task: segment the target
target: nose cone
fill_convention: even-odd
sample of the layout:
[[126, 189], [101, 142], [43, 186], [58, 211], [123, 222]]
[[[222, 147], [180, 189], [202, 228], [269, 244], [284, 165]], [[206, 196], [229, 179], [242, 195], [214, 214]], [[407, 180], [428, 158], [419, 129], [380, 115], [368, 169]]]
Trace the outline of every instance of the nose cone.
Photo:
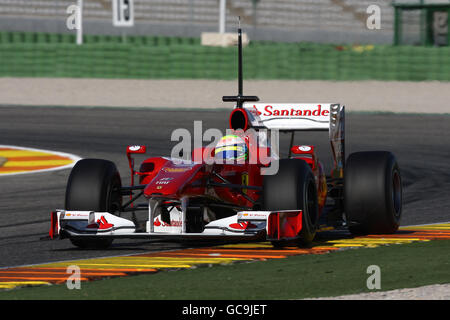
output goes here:
[[176, 164], [171, 161], [163, 167], [152, 181], [148, 184], [144, 190], [144, 195], [148, 198], [157, 196], [167, 198], [178, 198], [187, 184], [191, 181], [198, 171], [202, 168], [203, 164]]

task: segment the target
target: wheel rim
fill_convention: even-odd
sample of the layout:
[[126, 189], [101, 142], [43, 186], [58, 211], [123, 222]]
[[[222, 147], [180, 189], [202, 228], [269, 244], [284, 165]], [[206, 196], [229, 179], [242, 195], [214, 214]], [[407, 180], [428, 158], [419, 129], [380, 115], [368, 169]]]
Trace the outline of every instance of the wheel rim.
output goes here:
[[402, 202], [402, 195], [401, 180], [399, 172], [397, 170], [393, 172], [392, 187], [392, 198], [394, 210], [394, 214], [397, 219], [399, 218], [401, 212]]

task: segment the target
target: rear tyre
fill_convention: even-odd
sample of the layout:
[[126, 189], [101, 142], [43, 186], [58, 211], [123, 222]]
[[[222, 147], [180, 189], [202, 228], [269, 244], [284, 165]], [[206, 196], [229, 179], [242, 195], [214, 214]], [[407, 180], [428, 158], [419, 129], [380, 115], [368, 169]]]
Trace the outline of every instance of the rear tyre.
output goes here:
[[[264, 176], [263, 193], [263, 208], [268, 211], [287, 210], [302, 210], [302, 229], [299, 234], [298, 245], [305, 246], [310, 245], [315, 236], [318, 224], [318, 204], [317, 191], [314, 176], [310, 167], [305, 161], [298, 159], [283, 159], [279, 161], [279, 169], [277, 174]], [[275, 247], [281, 247], [286, 245], [287, 241], [271, 241]]]
[[[110, 161], [98, 159], [83, 159], [78, 161], [72, 170], [67, 183], [65, 202], [65, 209], [69, 210], [110, 212], [112, 214], [120, 212], [122, 201], [121, 190], [121, 180], [117, 169], [114, 163]], [[82, 248], [105, 248], [110, 246], [113, 240], [111, 239], [70, 239], [75, 246]]]
[[345, 169], [344, 184], [344, 205], [346, 218], [349, 225], [350, 232], [357, 235], [364, 234], [388, 234], [396, 232], [399, 226], [402, 210], [402, 185], [400, 171], [395, 157], [391, 152], [378, 151], [373, 152], [359, 152], [351, 154], [348, 158]]

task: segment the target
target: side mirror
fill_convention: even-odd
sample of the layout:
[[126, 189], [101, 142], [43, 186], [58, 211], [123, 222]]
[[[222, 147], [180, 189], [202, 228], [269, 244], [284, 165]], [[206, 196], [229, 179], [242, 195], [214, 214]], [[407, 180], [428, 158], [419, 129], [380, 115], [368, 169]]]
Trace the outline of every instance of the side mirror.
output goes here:
[[146, 152], [146, 146], [136, 145], [130, 145], [132, 146], [127, 146], [127, 150], [126, 152], [128, 160], [131, 173], [131, 186], [135, 185], [134, 184], [134, 177], [135, 173], [134, 168], [134, 159], [130, 156], [133, 154], [145, 154]]
[[293, 155], [307, 156], [311, 158], [310, 162], [309, 159], [303, 159], [308, 162], [311, 166], [313, 170], [316, 168], [316, 163], [317, 159], [314, 146], [306, 145], [296, 145], [298, 146], [293, 146], [291, 149], [291, 153], [295, 154]]
[[127, 154], [145, 154], [146, 152], [146, 146], [134, 145], [130, 146], [127, 146]]

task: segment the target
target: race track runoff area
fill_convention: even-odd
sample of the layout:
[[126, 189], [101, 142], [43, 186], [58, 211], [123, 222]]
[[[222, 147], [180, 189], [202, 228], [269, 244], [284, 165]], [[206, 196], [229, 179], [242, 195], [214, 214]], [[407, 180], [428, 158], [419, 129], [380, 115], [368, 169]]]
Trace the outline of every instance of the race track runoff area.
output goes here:
[[273, 248], [271, 244], [267, 242], [228, 244], [216, 246], [183, 249], [131, 255], [66, 261], [19, 267], [5, 268], [0, 270], [0, 289], [6, 290], [22, 287], [60, 284], [64, 284], [70, 276], [74, 280], [72, 274], [67, 272], [69, 266], [78, 266], [81, 272], [78, 279], [82, 282], [114, 277], [122, 277], [147, 273], [154, 273], [165, 270], [183, 269], [196, 267], [202, 265], [211, 265], [274, 259], [282, 259], [289, 256], [315, 254], [325, 254], [345, 249], [367, 247], [371, 248], [387, 245], [450, 239], [450, 223], [403, 227], [394, 234], [388, 235], [374, 235], [355, 237], [350, 236], [347, 232], [341, 232], [334, 230], [321, 230], [314, 245], [310, 248], [287, 247], [283, 248]]
[[0, 145], [0, 175], [12, 175], [29, 173], [34, 172], [41, 172], [65, 169], [70, 168], [74, 165], [79, 158], [76, 156], [70, 154], [53, 151], [22, 147], [5, 145]]

